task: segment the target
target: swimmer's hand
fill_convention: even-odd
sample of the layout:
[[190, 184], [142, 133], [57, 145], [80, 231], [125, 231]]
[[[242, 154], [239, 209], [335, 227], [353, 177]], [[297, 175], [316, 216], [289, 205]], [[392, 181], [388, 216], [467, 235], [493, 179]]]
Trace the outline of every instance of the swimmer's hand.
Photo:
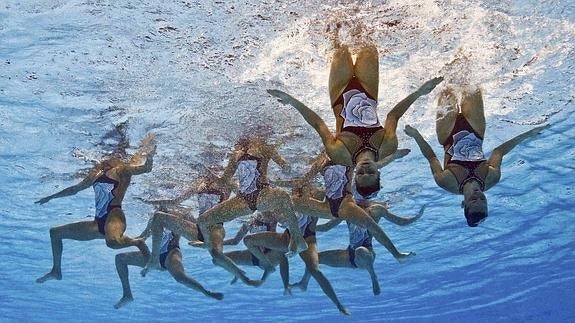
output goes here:
[[405, 253], [400, 252], [396, 255], [394, 255], [395, 259], [400, 263], [403, 263], [408, 260], [408, 258], [412, 257], [416, 255], [415, 252], [411, 252]]
[[409, 125], [406, 125], [404, 131], [407, 135], [413, 138], [419, 135], [420, 135], [417, 129], [414, 128]]
[[148, 156], [154, 156], [156, 154], [157, 146], [158, 145], [154, 144], [153, 145], [146, 154]]
[[206, 244], [204, 242], [197, 240], [193, 240], [195, 241], [190, 241], [187, 243], [191, 246], [199, 248], [206, 248]]
[[409, 154], [411, 150], [409, 149], [398, 149], [394, 154], [396, 159], [402, 158]]
[[437, 77], [428, 81], [421, 86], [417, 91], [418, 94], [421, 95], [425, 95], [430, 93], [437, 85], [443, 81], [443, 77]]
[[294, 99], [293, 97], [286, 93], [280, 90], [267, 89], [266, 92], [273, 96], [277, 98], [278, 102], [282, 103], [283, 104], [291, 104], [291, 103]]
[[34, 202], [35, 204], [39, 204], [41, 205], [46, 203], [51, 200], [51, 197], [49, 196], [47, 197], [41, 198], [41, 199]]
[[156, 137], [155, 134], [149, 134], [143, 138], [140, 144], [140, 147], [147, 148], [148, 148], [147, 154], [148, 153], [149, 154], [154, 151], [155, 151], [156, 146], [155, 141], [156, 141]]
[[139, 200], [147, 204], [158, 206], [173, 206], [177, 205], [176, 201], [167, 199], [148, 200], [140, 197], [135, 197], [135, 199]]
[[546, 125], [539, 126], [534, 128], [529, 131], [528, 132], [529, 136], [534, 136], [539, 134], [545, 129], [550, 127], [550, 124], [544, 124]]
[[418, 213], [413, 219], [413, 221], [415, 221], [422, 217], [424, 213], [425, 207], [426, 209], [427, 204], [424, 204], [420, 209]]
[[159, 262], [159, 259], [150, 258], [146, 265], [143, 268], [140, 272], [141, 276], [144, 277], [145, 277], [150, 270], [158, 270], [158, 271], [162, 270], [161, 266]]

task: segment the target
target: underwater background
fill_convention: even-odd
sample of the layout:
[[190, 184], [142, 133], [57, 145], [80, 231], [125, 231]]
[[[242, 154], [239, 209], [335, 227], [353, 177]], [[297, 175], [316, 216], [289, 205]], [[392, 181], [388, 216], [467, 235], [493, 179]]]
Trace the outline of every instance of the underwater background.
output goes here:
[[[272, 322], [575, 322], [575, 229], [574, 202], [575, 120], [575, 2], [566, 0], [486, 1], [397, 0], [393, 1], [258, 1], [46, 0], [28, 1], [2, 0], [0, 10], [0, 321], [7, 322]], [[158, 135], [158, 147], [153, 172], [134, 178], [124, 202], [129, 237], [141, 233], [153, 209], [135, 198], [173, 197], [193, 181], [206, 165], [225, 165], [225, 156], [239, 135], [257, 128], [268, 132], [274, 141], [284, 140], [279, 152], [293, 165], [292, 175], [302, 174], [321, 148], [320, 140], [295, 109], [279, 104], [264, 91], [277, 88], [296, 96], [324, 118], [333, 131], [335, 123], [326, 91], [332, 47], [330, 36], [335, 25], [341, 25], [340, 39], [354, 49], [370, 38], [380, 50], [379, 112], [382, 119], [392, 106], [433, 76], [444, 76], [446, 80], [430, 94], [417, 100], [398, 123], [399, 148], [410, 148], [412, 153], [382, 169], [382, 188], [376, 200], [388, 203], [395, 214], [413, 216], [422, 205], [427, 207], [421, 220], [404, 228], [382, 220], [380, 224], [401, 251], [415, 251], [418, 255], [401, 265], [377, 242], [375, 266], [383, 292], [377, 297], [372, 295], [370, 279], [366, 271], [320, 266], [352, 316], [341, 315], [312, 279], [306, 293], [294, 289], [292, 296], [284, 296], [278, 270], [261, 288], [230, 284], [230, 274], [212, 264], [208, 252], [181, 243], [186, 272], [209, 289], [225, 293], [224, 301], [215, 301], [175, 282], [167, 272], [153, 272], [143, 279], [135, 267], [129, 268], [134, 301], [118, 311], [113, 307], [123, 292], [114, 267], [114, 254], [134, 249], [112, 250], [101, 240], [84, 242], [64, 240], [62, 280], [38, 284], [34, 281], [52, 268], [49, 227], [94, 217], [94, 198], [91, 189], [41, 206], [32, 202], [80, 181], [87, 168], [126, 137], [131, 151], [148, 131]], [[487, 154], [499, 144], [537, 125], [552, 124], [542, 134], [519, 145], [503, 159], [501, 182], [488, 191], [490, 217], [478, 228], [467, 227], [460, 204], [462, 197], [446, 193], [434, 184], [428, 165], [413, 140], [402, 133], [406, 123], [418, 128], [440, 157], [443, 153], [435, 138], [436, 96], [445, 84], [472, 84], [483, 88], [487, 126], [484, 148]], [[318, 233], [318, 249], [346, 248], [348, 240], [347, 228], [343, 224], [328, 233]], [[291, 281], [299, 280], [304, 269], [301, 259], [290, 257]], [[241, 222], [226, 223], [227, 236], [232, 238]], [[273, 164], [270, 178], [288, 178]], [[258, 277], [262, 270], [246, 267], [249, 277]]]

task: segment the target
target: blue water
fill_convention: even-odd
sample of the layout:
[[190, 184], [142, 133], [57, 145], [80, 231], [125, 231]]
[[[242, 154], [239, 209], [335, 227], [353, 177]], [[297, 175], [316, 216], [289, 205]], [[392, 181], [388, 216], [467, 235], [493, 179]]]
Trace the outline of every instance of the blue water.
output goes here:
[[[372, 1], [359, 4], [352, 1], [171, 1], [4, 0], [0, 5], [0, 269], [0, 320], [7, 322], [211, 321], [474, 322], [575, 322], [575, 254], [574, 195], [575, 6], [572, 1]], [[332, 123], [327, 94], [328, 67], [331, 50], [326, 31], [328, 25], [343, 22], [342, 40], [353, 45], [358, 25], [367, 25], [360, 34], [369, 34], [380, 50], [380, 115], [426, 80], [442, 74], [449, 83], [480, 84], [484, 90], [487, 125], [485, 151], [534, 126], [548, 122], [553, 126], [535, 139], [522, 144], [504, 158], [502, 181], [488, 192], [490, 218], [478, 228], [467, 228], [459, 206], [460, 197], [447, 194], [434, 185], [427, 165], [411, 139], [399, 132], [400, 147], [411, 148], [411, 154], [383, 170], [380, 201], [388, 201], [394, 213], [408, 215], [428, 203], [424, 218], [409, 227], [397, 227], [382, 220], [381, 225], [401, 250], [418, 252], [415, 259], [400, 265], [378, 244], [375, 264], [383, 293], [374, 298], [366, 271], [321, 267], [352, 316], [342, 317], [312, 279], [308, 290], [284, 297], [278, 272], [258, 289], [239, 284], [229, 286], [230, 274], [212, 265], [206, 252], [183, 245], [185, 270], [208, 288], [225, 293], [224, 301], [213, 301], [177, 283], [165, 272], [154, 272], [144, 279], [134, 267], [130, 278], [135, 301], [118, 311], [112, 307], [122, 294], [114, 266], [114, 252], [101, 241], [64, 241], [63, 280], [37, 284], [34, 280], [52, 268], [48, 228], [94, 216], [93, 192], [87, 191], [40, 206], [32, 202], [79, 181], [79, 175], [115, 143], [114, 126], [125, 122], [132, 146], [150, 130], [159, 136], [158, 156], [152, 173], [135, 178], [125, 201], [129, 235], [140, 234], [152, 210], [134, 197], [172, 197], [201, 171], [200, 164], [220, 164], [236, 136], [251, 125], [265, 122], [272, 127], [274, 140], [290, 137], [280, 151], [299, 174], [305, 170], [307, 161], [319, 151], [320, 142], [296, 111], [279, 105], [263, 91], [267, 88], [279, 88], [295, 95]], [[416, 126], [440, 154], [434, 136], [435, 92], [417, 101], [399, 123]], [[319, 250], [347, 246], [347, 229], [343, 226], [318, 237]], [[292, 282], [302, 275], [303, 263], [298, 258], [290, 259]], [[225, 224], [230, 236], [240, 226], [236, 222]], [[247, 268], [249, 276], [259, 276], [259, 270]], [[282, 176], [275, 167], [270, 176]]]

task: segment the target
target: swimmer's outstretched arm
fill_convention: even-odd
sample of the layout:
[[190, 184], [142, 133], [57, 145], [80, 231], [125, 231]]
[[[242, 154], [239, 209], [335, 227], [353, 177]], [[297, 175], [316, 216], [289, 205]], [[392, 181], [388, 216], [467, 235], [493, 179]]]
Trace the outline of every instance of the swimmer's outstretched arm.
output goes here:
[[426, 82], [417, 90], [409, 95], [393, 107], [391, 111], [387, 114], [384, 125], [384, 139], [389, 138], [389, 140], [382, 140], [379, 150], [379, 154], [378, 159], [382, 159], [396, 150], [397, 146], [397, 140], [393, 140], [390, 138], [395, 138], [398, 122], [399, 120], [407, 110], [420, 96], [425, 95], [432, 91], [438, 83], [439, 84], [443, 79], [443, 77], [437, 77]]
[[[156, 152], [156, 145], [152, 143], [152, 147], [151, 147], [141, 154], [142, 158], [137, 158], [125, 167], [125, 170], [129, 172], [133, 175], [136, 175], [151, 172], [153, 165], [153, 157]], [[144, 164], [141, 164], [141, 160], [144, 156], [146, 160]]]
[[322, 153], [313, 161], [311, 166], [307, 173], [303, 176], [302, 180], [306, 183], [310, 183], [313, 178], [318, 174], [319, 174], [328, 162], [329, 160], [328, 156], [324, 153]]
[[227, 164], [221, 177], [219, 177], [225, 180], [228, 180], [232, 178], [237, 168], [238, 164], [238, 154], [239, 152], [235, 149], [233, 149], [228, 155], [228, 164]]
[[143, 202], [150, 205], [153, 205], [158, 209], [156, 210], [167, 211], [168, 209], [172, 209], [178, 207], [180, 203], [175, 201], [174, 199], [162, 199], [150, 200], [143, 198], [139, 197], [135, 197], [133, 198]]
[[337, 218], [335, 218], [325, 223], [320, 225], [316, 225], [316, 231], [321, 232], [326, 232], [332, 229], [341, 223], [344, 220]]
[[404, 217], [396, 215], [388, 211], [388, 209], [383, 205], [376, 203], [371, 204], [366, 210], [369, 215], [378, 223], [382, 216], [383, 218], [395, 224], [402, 226], [408, 225], [416, 221], [421, 218], [424, 212], [426, 205], [422, 206], [419, 211], [418, 214], [412, 217]]
[[295, 98], [284, 92], [279, 90], [268, 90], [266, 91], [271, 95], [277, 98], [280, 103], [290, 105], [297, 109], [304, 118], [308, 124], [312, 126], [320, 136], [328, 155], [332, 156], [337, 148], [337, 141], [323, 120], [317, 114]]
[[429, 94], [437, 85], [443, 81], [443, 77], [436, 77], [424, 83], [422, 86], [395, 105], [389, 113], [388, 113], [386, 121], [391, 118], [397, 121], [416, 100], [421, 96]]
[[410, 151], [410, 149], [398, 149], [398, 150], [393, 153], [393, 154], [386, 157], [376, 163], [376, 164], [379, 170], [380, 169], [386, 166], [395, 160], [399, 159], [407, 155]]
[[432, 174], [437, 185], [447, 190], [447, 184], [451, 179], [449, 175], [448, 171], [444, 171], [441, 164], [433, 150], [429, 144], [425, 140], [417, 130], [409, 125], [405, 125], [405, 133], [414, 139], [418, 145], [422, 153], [429, 163], [431, 168]]
[[280, 155], [278, 151], [275, 148], [271, 150], [270, 159], [274, 161], [277, 165], [281, 167], [283, 171], [289, 171], [291, 168], [288, 162]]
[[44, 204], [52, 199], [57, 198], [74, 195], [83, 190], [90, 187], [94, 182], [96, 178], [100, 173], [101, 171], [97, 169], [92, 169], [86, 177], [79, 183], [75, 185], [66, 188], [56, 193], [43, 198], [42, 198], [34, 203], [39, 204]]
[[138, 148], [137, 152], [133, 155], [132, 156], [130, 160], [130, 164], [139, 165], [154, 148], [155, 150], [155, 142], [156, 138], [154, 134], [147, 134], [141, 141], [138, 147]]
[[287, 180], [279, 180], [271, 181], [275, 184], [281, 186], [293, 188], [300, 188], [311, 183], [312, 179], [318, 174], [328, 161], [328, 157], [323, 153], [316, 157], [313, 161], [311, 166], [307, 173], [300, 177]]
[[240, 228], [234, 237], [234, 238], [224, 240], [222, 245], [237, 245], [244, 238], [247, 233], [249, 229], [250, 225], [249, 223], [244, 223]]
[[154, 205], [162, 207], [163, 205], [164, 207], [171, 206], [175, 206], [180, 204], [188, 199], [199, 191], [198, 186], [199, 185], [194, 183], [191, 187], [187, 189], [181, 194], [175, 198], [171, 199], [167, 199], [149, 200], [139, 199], [141, 200], [148, 204]]
[[492, 153], [488, 161], [489, 167], [489, 173], [488, 177], [486, 181], [486, 188], [489, 188], [496, 184], [499, 181], [501, 173], [501, 169], [500, 169], [503, 157], [519, 144], [523, 141], [536, 135], [537, 135], [550, 126], [549, 124], [545, 125], [542, 125], [525, 132], [509, 140], [495, 148]]

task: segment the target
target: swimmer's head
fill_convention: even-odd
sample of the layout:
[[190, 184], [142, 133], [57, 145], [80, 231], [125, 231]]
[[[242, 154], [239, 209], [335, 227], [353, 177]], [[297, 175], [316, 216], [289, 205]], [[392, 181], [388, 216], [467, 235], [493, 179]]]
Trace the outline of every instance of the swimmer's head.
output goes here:
[[356, 191], [365, 198], [370, 198], [374, 196], [380, 189], [380, 173], [377, 166], [375, 162], [371, 160], [363, 160], [356, 165], [355, 170], [354, 179]]
[[464, 214], [468, 224], [471, 227], [476, 227], [486, 219], [488, 215], [488, 207], [487, 200], [484, 193], [480, 190], [476, 190], [472, 192], [472, 193], [465, 197], [464, 201], [462, 202], [462, 206], [464, 209]]

